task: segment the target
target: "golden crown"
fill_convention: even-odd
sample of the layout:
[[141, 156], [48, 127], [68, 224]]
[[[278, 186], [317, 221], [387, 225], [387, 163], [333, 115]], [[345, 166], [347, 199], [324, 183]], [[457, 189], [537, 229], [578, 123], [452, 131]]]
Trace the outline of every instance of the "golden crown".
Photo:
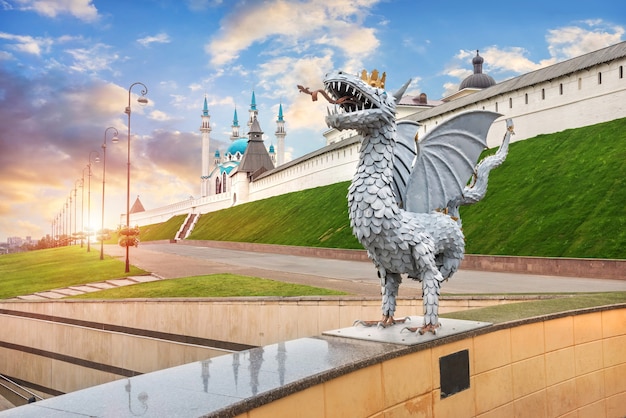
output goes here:
[[371, 86], [377, 88], [384, 89], [385, 85], [386, 74], [384, 71], [381, 78], [379, 80], [379, 74], [378, 70], [374, 69], [369, 76], [364, 68], [361, 73], [361, 79]]

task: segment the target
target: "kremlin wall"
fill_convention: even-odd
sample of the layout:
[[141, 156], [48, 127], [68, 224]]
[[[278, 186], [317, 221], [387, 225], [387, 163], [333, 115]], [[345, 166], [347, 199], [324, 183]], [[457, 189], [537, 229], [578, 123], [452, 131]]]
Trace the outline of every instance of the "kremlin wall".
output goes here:
[[[565, 61], [498, 83], [482, 71], [483, 58], [477, 53], [473, 60], [474, 73], [465, 79], [456, 93], [439, 101], [429, 101], [425, 94], [413, 97], [405, 95], [397, 106], [397, 119], [412, 120], [421, 124], [419, 134], [421, 138], [438, 124], [459, 113], [474, 110], [490, 110], [504, 115], [494, 122], [487, 139], [489, 147], [498, 146], [505, 131], [505, 118], [512, 118], [515, 124], [515, 141], [626, 117], [626, 41]], [[203, 137], [201, 188], [203, 196], [161, 207], [130, 213], [130, 224], [140, 226], [164, 222], [173, 216], [184, 214], [198, 215], [223, 209], [239, 204], [263, 199], [283, 194], [350, 180], [355, 172], [359, 154], [360, 138], [355, 134], [330, 130], [324, 133], [328, 145], [318, 150], [280, 165], [284, 158], [284, 144], [286, 133], [281, 105], [277, 123], [276, 135], [279, 145], [278, 156], [271, 146], [268, 152], [262, 144], [262, 132], [256, 120], [256, 106], [254, 94], [248, 124], [249, 133], [248, 146], [242, 155], [225, 153], [219, 160], [217, 152], [211, 168], [208, 159], [210, 137], [206, 100], [201, 130]], [[236, 112], [231, 140], [241, 140]], [[120, 223], [126, 223], [123, 215]]]

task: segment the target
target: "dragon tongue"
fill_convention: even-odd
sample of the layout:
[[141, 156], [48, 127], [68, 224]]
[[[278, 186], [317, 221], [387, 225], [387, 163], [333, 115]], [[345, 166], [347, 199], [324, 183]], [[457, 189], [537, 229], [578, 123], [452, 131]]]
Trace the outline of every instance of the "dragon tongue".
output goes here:
[[357, 102], [356, 98], [352, 96], [343, 96], [335, 101], [334, 103], [337, 104], [352, 103], [356, 104]]

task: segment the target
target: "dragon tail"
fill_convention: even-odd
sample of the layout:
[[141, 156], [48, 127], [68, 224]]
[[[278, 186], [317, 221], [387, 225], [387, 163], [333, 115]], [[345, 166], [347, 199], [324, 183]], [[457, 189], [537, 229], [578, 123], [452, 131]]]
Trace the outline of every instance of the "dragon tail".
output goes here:
[[459, 224], [461, 224], [459, 213], [459, 207], [473, 204], [478, 202], [483, 199], [487, 191], [488, 177], [492, 169], [496, 168], [502, 164], [507, 157], [510, 139], [511, 135], [514, 134], [513, 128], [514, 128], [511, 118], [506, 120], [507, 129], [500, 147], [496, 153], [480, 161], [475, 168], [473, 178], [471, 184], [465, 187], [461, 196], [449, 202], [448, 207], [448, 213], [458, 219]]

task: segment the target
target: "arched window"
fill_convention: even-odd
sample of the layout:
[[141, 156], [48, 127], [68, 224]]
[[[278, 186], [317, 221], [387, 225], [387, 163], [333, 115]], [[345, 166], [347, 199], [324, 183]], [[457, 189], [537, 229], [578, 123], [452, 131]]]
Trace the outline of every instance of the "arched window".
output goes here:
[[220, 178], [218, 177], [216, 177], [215, 182], [216, 180], [215, 187], [215, 194], [220, 194], [221, 192], [221, 185]]
[[222, 175], [222, 182], [223, 186], [222, 188], [224, 193], [227, 192], [227, 180], [226, 173], [225, 171]]
[[525, 97], [525, 104], [528, 104], [528, 95], [526, 92]]
[[561, 82], [559, 85], [559, 94], [562, 95], [563, 95], [563, 85]]
[[495, 106], [495, 112], [498, 112], [498, 104], [496, 101]]
[[509, 98], [509, 108], [512, 108], [513, 106], [512, 98]]
[[582, 78], [578, 78], [578, 89], [580, 90], [582, 87]]
[[545, 89], [542, 88], [541, 92], [541, 96], [542, 100], [545, 100]]
[[598, 84], [602, 84], [602, 73], [600, 72], [598, 72]]
[[619, 68], [618, 72], [619, 74], [619, 79], [622, 79], [623, 77], [623, 66], [620, 65]]

